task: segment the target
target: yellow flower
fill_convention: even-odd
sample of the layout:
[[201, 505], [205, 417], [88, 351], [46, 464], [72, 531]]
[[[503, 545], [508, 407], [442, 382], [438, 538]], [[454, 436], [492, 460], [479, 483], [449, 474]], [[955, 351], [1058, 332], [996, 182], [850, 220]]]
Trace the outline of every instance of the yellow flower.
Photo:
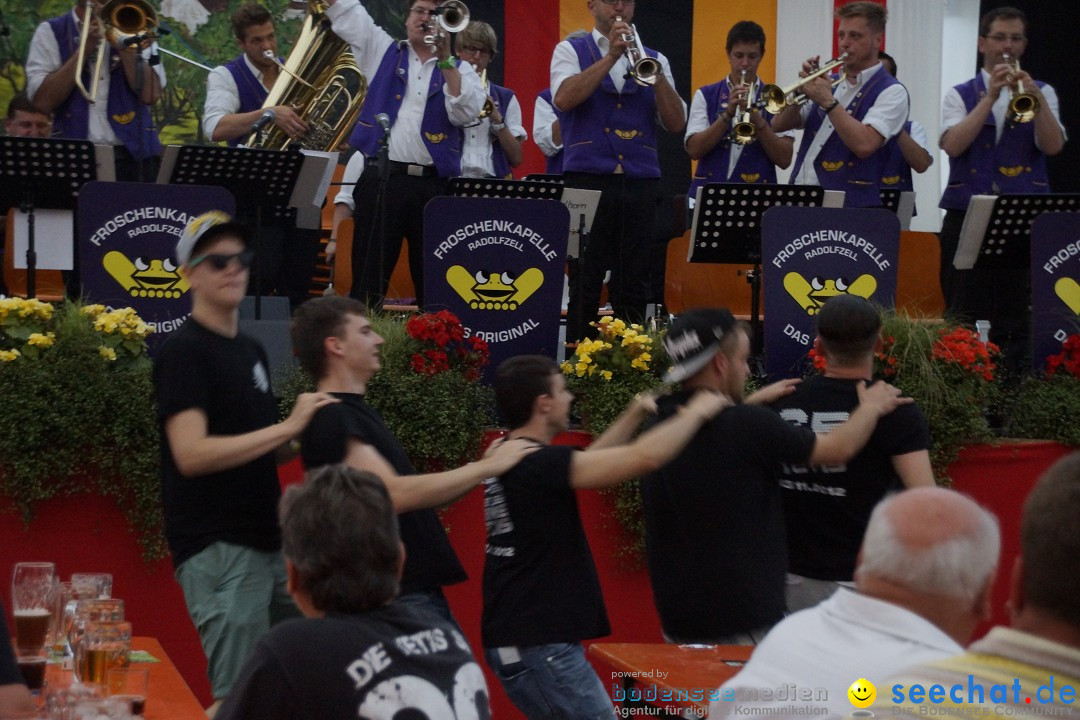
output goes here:
[[589, 369], [589, 364], [585, 363], [578, 362], [575, 367], [576, 375], [582, 378]]
[[99, 349], [99, 353], [101, 357], [110, 362], [114, 362], [117, 358], [115, 350], [112, 348], [104, 346], [100, 346]]
[[0, 350], [0, 362], [11, 362], [17, 359], [22, 354], [17, 350]]
[[601, 370], [600, 373], [601, 377], [606, 381], [610, 381], [612, 378], [612, 371], [608, 370]]
[[80, 308], [80, 313], [85, 316], [92, 318], [95, 318], [106, 311], [105, 305], [100, 304], [93, 304], [89, 305], [86, 305]]
[[33, 346], [38, 346], [44, 348], [51, 347], [55, 341], [55, 337], [54, 333], [50, 332], [48, 334], [34, 333], [29, 336], [27, 340], [27, 344]]
[[592, 359], [589, 353], [584, 353], [579, 350], [578, 355], [578, 360], [579, 364], [588, 364], [592, 362]]

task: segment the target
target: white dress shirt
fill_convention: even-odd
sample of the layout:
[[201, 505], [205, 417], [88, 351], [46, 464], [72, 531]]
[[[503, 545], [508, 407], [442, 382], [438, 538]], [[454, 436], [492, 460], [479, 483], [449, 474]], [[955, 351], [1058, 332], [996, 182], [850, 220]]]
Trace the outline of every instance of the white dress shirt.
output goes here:
[[[491, 121], [490, 116], [464, 128], [464, 141], [462, 153], [462, 177], [489, 177], [495, 175], [492, 157], [493, 145], [499, 142], [491, 133]], [[502, 109], [503, 120], [511, 134], [522, 143], [528, 138], [527, 133], [522, 124], [522, 111], [515, 95], [511, 99], [508, 108]]]
[[[577, 53], [571, 43], [564, 40], [557, 44], [553, 53], [550, 70], [551, 80], [551, 93], [554, 100], [561, 85], [567, 78], [581, 73], [583, 69], [580, 64]], [[625, 77], [631, 68], [629, 61], [624, 53], [608, 72], [617, 92], [621, 93], [626, 82], [635, 82]], [[591, 34], [602, 56], [608, 53], [610, 46], [609, 39], [594, 28]], [[674, 89], [675, 85], [667, 58], [661, 53], [657, 53], [657, 59], [661, 65], [662, 71], [670, 86]], [[680, 98], [684, 118], [686, 115], [686, 103]], [[659, 111], [656, 119], [659, 123]]]
[[[737, 717], [736, 705], [761, 712], [763, 708], [794, 705], [827, 706], [829, 716], [845, 717], [853, 710], [847, 694], [848, 687], [861, 677], [874, 682], [909, 666], [942, 659], [961, 653], [962, 647], [928, 620], [900, 606], [841, 588], [831, 597], [814, 607], [792, 614], [775, 626], [755, 649], [750, 661], [737, 674], [722, 685], [720, 699], [710, 702], [710, 718]], [[767, 688], [774, 691], [795, 684], [798, 690], [822, 688], [827, 692], [827, 701], [808, 702], [794, 701], [741, 700], [746, 690]], [[736, 700], [724, 700], [722, 692], [734, 688]], [[879, 698], [885, 689], [878, 686]]]
[[335, 205], [340, 204], [347, 205], [351, 211], [355, 211], [355, 204], [353, 195], [355, 184], [363, 172], [366, 158], [361, 152], [354, 152], [347, 163], [344, 171], [340, 188], [333, 201]]
[[[684, 137], [684, 148], [691, 135], [707, 130], [715, 119], [708, 117], [707, 102], [701, 89], [698, 89], [693, 97], [687, 121], [687, 125]], [[745, 146], [738, 143], [732, 143], [729, 155], [729, 162], [724, 181], [729, 180]], [[753, 98], [760, 98], [762, 84], [760, 78], [756, 78], [753, 84]], [[794, 130], [775, 133], [779, 137], [794, 137]], [[690, 198], [690, 207], [693, 207], [694, 198]], [[727, 79], [730, 86], [730, 78]], [[737, 122], [738, 114], [735, 121]]]
[[[906, 88], [900, 84], [895, 84], [883, 90], [878, 96], [873, 105], [867, 112], [861, 122], [874, 128], [886, 141], [901, 131], [908, 117], [909, 101]], [[835, 131], [828, 113], [814, 138], [801, 167], [798, 177], [793, 180], [794, 184], [811, 185], [819, 185], [820, 182], [815, 171], [815, 161], [822, 147]], [[846, 77], [834, 91], [834, 98], [845, 108], [876, 72], [885, 72], [881, 62], [860, 72], [854, 84]], [[810, 113], [817, 107], [811, 100], [800, 108], [804, 127]]]
[[553, 125], [558, 119], [552, 106], [543, 97], [537, 96], [534, 106], [533, 131], [534, 141], [546, 157], [552, 157], [562, 150], [563, 146], [554, 142], [552, 129]]
[[[240, 93], [231, 71], [224, 65], [214, 68], [208, 75], [206, 99], [204, 104], [203, 131], [208, 139], [212, 138], [215, 130], [222, 117], [239, 112], [240, 104]], [[247, 67], [266, 90], [271, 90], [265, 85], [263, 73], [250, 60], [245, 53], [242, 57]]]
[[[409, 45], [407, 71], [407, 88], [397, 116], [391, 128], [389, 158], [394, 161], [427, 165], [432, 165], [433, 161], [423, 141], [421, 127], [431, 77], [438, 61], [434, 56], [424, 63]], [[364, 7], [356, 0], [340, 0], [326, 10], [334, 33], [350, 44], [355, 58], [364, 75], [372, 82], [387, 49], [396, 41], [376, 24]], [[470, 63], [461, 62], [458, 68], [461, 78], [460, 95], [453, 97], [444, 82], [443, 89], [445, 108], [451, 123], [458, 127], [464, 127], [477, 119], [486, 97], [480, 80]]]
[[[47, 76], [58, 69], [63, 65], [59, 47], [51, 27], [47, 21], [39, 24], [33, 36], [25, 65], [27, 95], [32, 101]], [[108, 52], [99, 77], [98, 99], [95, 103], [89, 104], [87, 140], [103, 144], [118, 145], [122, 144], [109, 122], [107, 101], [110, 83], [110, 72]], [[160, 63], [152, 68], [158, 77], [163, 89], [166, 83], [164, 65]], [[156, 42], [142, 51], [143, 58], [148, 61], [157, 50]], [[85, 61], [92, 67], [96, 57], [96, 49], [94, 55]], [[77, 25], [81, 25], [74, 10], [71, 10]], [[72, 92], [79, 92], [78, 88], [73, 88]], [[102, 43], [108, 42], [102, 39]]]
[[[941, 132], [943, 137], [945, 132], [960, 122], [968, 115], [968, 111], [958, 91], [953, 87], [948, 90], [943, 100], [942, 107], [942, 119]], [[1003, 130], [1010, 98], [1010, 93], [1006, 87], [999, 95], [992, 106], [992, 112], [996, 128], [996, 141], [999, 141]], [[1047, 84], [1040, 89], [1046, 102], [1041, 111], [1050, 111], [1064, 134], [1065, 130], [1060, 120], [1059, 105], [1058, 97], [1053, 87]], [[990, 86], [990, 74], [984, 69], [979, 69], [985, 88]], [[1036, 147], [1038, 147], [1038, 141], [1036, 136]]]

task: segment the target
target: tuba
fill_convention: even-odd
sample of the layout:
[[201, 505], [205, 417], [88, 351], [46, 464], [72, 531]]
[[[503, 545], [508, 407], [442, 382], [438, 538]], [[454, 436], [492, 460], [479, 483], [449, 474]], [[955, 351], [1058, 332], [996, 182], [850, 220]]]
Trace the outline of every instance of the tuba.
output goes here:
[[247, 143], [248, 147], [267, 149], [282, 149], [295, 146], [310, 150], [333, 151], [339, 146], [353, 127], [367, 92], [367, 81], [356, 64], [348, 44], [333, 33], [325, 13], [327, 6], [320, 0], [308, 0], [308, 11], [300, 34], [284, 65], [278, 63], [281, 72], [263, 104], [264, 109], [285, 104], [293, 107], [310, 128], [304, 137], [294, 141], [274, 125], [264, 132], [252, 134]]

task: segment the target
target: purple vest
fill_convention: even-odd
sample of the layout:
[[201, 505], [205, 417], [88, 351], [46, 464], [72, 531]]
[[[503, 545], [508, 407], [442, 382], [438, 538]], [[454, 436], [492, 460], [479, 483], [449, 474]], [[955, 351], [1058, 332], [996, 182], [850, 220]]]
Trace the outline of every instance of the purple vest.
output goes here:
[[[890, 190], [913, 191], [913, 182], [911, 168], [904, 158], [898, 141], [899, 134], [887, 140], [884, 146], [884, 151], [886, 158], [882, 169], [881, 188]], [[904, 130], [910, 134], [912, 121], [907, 121], [904, 126]]]
[[[1045, 156], [1035, 146], [1034, 123], [1015, 123], [1006, 121], [1000, 139], [995, 142], [996, 132], [994, 117], [991, 112], [975, 139], [963, 154], [950, 160], [950, 176], [939, 206], [945, 209], [966, 210], [971, 196], [977, 194], [1018, 193], [1050, 193]], [[955, 87], [968, 111], [972, 110], [986, 91], [981, 71], [974, 79]]]
[[[627, 178], [656, 178], [660, 176], [655, 125], [657, 109], [653, 87], [641, 86], [631, 80], [626, 80], [621, 93], [617, 92], [609, 75], [605, 74], [599, 88], [583, 103], [563, 115], [561, 126], [564, 143], [564, 172], [581, 172], [595, 174], [612, 174], [620, 163]], [[587, 69], [602, 57], [592, 35], [569, 41], [577, 53], [581, 70]], [[647, 55], [657, 57], [656, 51], [646, 49]]]
[[[763, 183], [775, 184], [777, 180], [774, 164], [770, 160], [758, 141], [744, 146], [730, 178], [726, 177], [733, 143], [729, 133], [705, 156], [699, 160], [688, 192], [690, 197], [695, 197], [698, 187], [707, 183], [725, 182], [758, 184]], [[721, 81], [701, 88], [706, 104], [707, 117], [710, 123], [726, 110], [730, 91], [727, 78]], [[772, 115], [765, 113], [766, 120], [771, 123]]]
[[[244, 59], [244, 55], [242, 54], [225, 65], [231, 74], [238, 90], [240, 103], [236, 113], [243, 113], [248, 112], [261, 108], [265, 102], [269, 93], [259, 80], [251, 71]], [[228, 140], [227, 144], [232, 147], [236, 147], [246, 139], [247, 135], [242, 135], [236, 138]]]
[[[513, 174], [507, 156], [497, 138], [489, 133], [492, 150], [491, 154], [494, 173], [497, 178], [513, 179]], [[505, 113], [514, 95], [513, 91], [493, 83], [489, 83], [489, 91], [505, 120]]]
[[[349, 139], [349, 144], [370, 158], [377, 155], [382, 132], [376, 120], [378, 113], [387, 113], [392, 125], [396, 118], [407, 90], [409, 51], [406, 42], [397, 42], [388, 48], [369, 86], [368, 93], [356, 125]], [[422, 139], [436, 166], [440, 178], [460, 176], [461, 152], [463, 138], [461, 130], [451, 123], [446, 111], [442, 87], [444, 83], [442, 72], [436, 67], [432, 73], [424, 115], [421, 122]]]
[[[833, 132], [814, 160], [814, 171], [822, 188], [833, 190], [845, 191], [845, 207], [881, 207], [879, 184], [885, 159], [885, 144], [869, 157], [862, 160], [846, 147], [838, 133]], [[880, 66], [847, 105], [846, 110], [857, 120], [862, 121], [882, 91], [900, 83]], [[825, 114], [822, 108], [815, 105], [805, 124], [803, 137], [791, 177], [798, 177], [810, 145], [824, 121]]]
[[[110, 48], [108, 61], [110, 62], [109, 89], [107, 100], [107, 112], [109, 124], [130, 154], [138, 161], [161, 154], [162, 148], [147, 106], [139, 101], [133, 90], [129, 86], [115, 49]], [[54, 113], [54, 136], [71, 139], [86, 139], [88, 135], [89, 113], [89, 104], [80, 92], [74, 89]], [[70, 13], [48, 20], [58, 45], [61, 63], [66, 62], [73, 54], [77, 53], [80, 34], [74, 16]], [[83, 69], [83, 78], [88, 87], [90, 83], [89, 73]]]
[[[556, 175], [561, 175], [563, 171], [563, 157], [564, 153], [561, 148], [554, 156], [545, 156], [545, 174]], [[560, 125], [560, 131], [564, 122], [563, 114], [555, 107], [551, 93], [550, 88], [546, 88], [540, 92], [539, 97], [545, 100], [552, 109]]]

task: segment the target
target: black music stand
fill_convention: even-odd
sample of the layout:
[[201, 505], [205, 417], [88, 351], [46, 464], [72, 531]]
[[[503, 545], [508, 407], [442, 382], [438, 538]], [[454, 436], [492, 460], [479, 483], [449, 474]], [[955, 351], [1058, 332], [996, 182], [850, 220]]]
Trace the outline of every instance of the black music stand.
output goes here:
[[289, 207], [306, 156], [297, 151], [186, 145], [176, 148], [174, 158], [173, 147], [168, 148], [158, 179], [159, 183], [221, 186], [230, 191], [236, 199], [238, 219], [254, 224], [252, 247], [255, 252], [252, 270], [255, 280], [255, 320], [261, 319], [261, 284], [258, 266], [260, 256], [259, 247], [264, 211]]
[[909, 230], [914, 211], [914, 192], [895, 189], [881, 189], [879, 192], [883, 208], [896, 214], [900, 220], [902, 230]]
[[28, 216], [27, 279], [27, 297], [36, 297], [36, 273], [37, 261], [34, 213], [35, 208], [72, 209], [76, 207], [78, 193], [85, 183], [96, 179], [97, 171], [94, 145], [91, 141], [43, 138], [0, 137], [0, 208], [17, 206]]
[[1030, 239], [1031, 225], [1037, 217], [1045, 212], [1067, 211], [1072, 212], [1080, 211], [1080, 194], [1009, 194], [1000, 196], [982, 195], [972, 197], [962, 226], [958, 248], [953, 260], [954, 266], [962, 271], [976, 266], [989, 268], [1030, 267]]
[[761, 268], [761, 217], [771, 206], [786, 206], [821, 207], [826, 201], [826, 191], [818, 186], [726, 183], [709, 183], [699, 188], [691, 226], [691, 239], [688, 255], [689, 262], [725, 264], [748, 264], [754, 266], [745, 273], [751, 289], [751, 319], [754, 357], [760, 357], [764, 341], [760, 318]]

